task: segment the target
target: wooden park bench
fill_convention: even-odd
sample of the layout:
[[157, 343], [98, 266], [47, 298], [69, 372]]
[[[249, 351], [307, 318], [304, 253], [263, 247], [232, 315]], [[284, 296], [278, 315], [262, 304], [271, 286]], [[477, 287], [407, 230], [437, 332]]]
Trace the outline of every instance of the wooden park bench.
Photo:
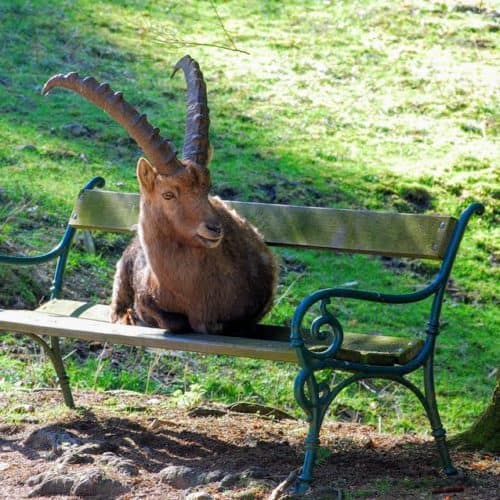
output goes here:
[[[105, 191], [103, 178], [95, 178], [79, 193], [66, 230], [59, 244], [48, 253], [34, 257], [0, 256], [0, 264], [36, 265], [57, 258], [50, 301], [33, 311], [0, 309], [0, 330], [25, 334], [41, 344], [54, 365], [66, 405], [73, 408], [74, 402], [60, 352], [59, 337], [203, 353], [246, 357], [299, 364], [294, 388], [295, 398], [307, 415], [309, 430], [305, 443], [305, 457], [297, 487], [298, 491], [305, 491], [312, 480], [312, 471], [319, 444], [319, 434], [323, 419], [330, 405], [339, 392], [350, 384], [362, 379], [379, 378], [398, 382], [412, 391], [421, 402], [428, 416], [445, 474], [452, 475], [457, 473], [450, 459], [437, 407], [434, 387], [433, 358], [445, 288], [462, 237], [470, 216], [483, 213], [484, 207], [477, 203], [470, 205], [458, 219], [448, 216], [391, 213], [383, 212], [290, 206], [232, 201], [228, 203], [260, 229], [269, 245], [320, 249], [341, 252], [440, 260], [440, 268], [432, 281], [416, 291], [404, 294], [387, 294], [348, 288], [333, 288], [316, 291], [299, 303], [291, 320], [291, 327], [258, 325], [256, 330], [221, 336], [195, 333], [170, 334], [161, 329], [113, 324], [108, 321], [108, 306], [60, 299], [64, 271], [73, 238], [77, 230], [93, 230], [117, 232], [133, 232], [137, 222], [139, 195]], [[390, 305], [417, 302], [430, 297], [431, 301], [429, 317], [423, 338], [393, 337], [370, 334], [345, 333], [332, 311], [331, 298], [362, 300]], [[335, 386], [322, 381], [320, 373], [325, 370], [339, 370], [349, 372], [349, 376]], [[419, 388], [405, 376], [419, 369], [423, 370], [424, 389]]]

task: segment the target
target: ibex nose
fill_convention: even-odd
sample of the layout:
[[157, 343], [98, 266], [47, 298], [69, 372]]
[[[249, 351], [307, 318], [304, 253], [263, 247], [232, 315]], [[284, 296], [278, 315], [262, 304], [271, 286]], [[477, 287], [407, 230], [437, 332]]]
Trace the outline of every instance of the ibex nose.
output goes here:
[[213, 224], [207, 223], [206, 226], [207, 230], [211, 232], [215, 235], [219, 237], [222, 235], [222, 225], [220, 224]]
[[222, 239], [224, 233], [223, 228], [221, 224], [216, 222], [202, 222], [198, 227], [197, 232], [197, 236], [204, 246], [212, 248], [218, 245]]

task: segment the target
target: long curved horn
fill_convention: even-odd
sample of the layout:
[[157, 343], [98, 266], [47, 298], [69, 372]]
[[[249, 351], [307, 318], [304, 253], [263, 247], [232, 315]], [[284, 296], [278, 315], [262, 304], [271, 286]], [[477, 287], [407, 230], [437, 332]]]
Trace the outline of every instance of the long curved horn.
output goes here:
[[176, 156], [175, 148], [170, 141], [161, 137], [158, 128], [153, 128], [149, 122], [145, 114], [140, 115], [137, 110], [124, 99], [121, 92], [114, 92], [107, 83], [100, 83], [92, 77], [79, 78], [78, 73], [73, 72], [65, 75], [59, 74], [52, 76], [45, 84], [42, 90], [44, 96], [55, 87], [61, 87], [69, 89], [79, 94], [106, 112], [116, 121], [123, 126], [142, 149], [157, 170], [162, 174], [169, 175], [183, 167]]
[[181, 68], [184, 73], [187, 85], [187, 111], [185, 136], [183, 150], [183, 157], [192, 161], [202, 166], [206, 167], [208, 163], [210, 154], [209, 133], [209, 109], [207, 103], [207, 91], [203, 76], [198, 63], [188, 55], [186, 55], [176, 63], [172, 77]]

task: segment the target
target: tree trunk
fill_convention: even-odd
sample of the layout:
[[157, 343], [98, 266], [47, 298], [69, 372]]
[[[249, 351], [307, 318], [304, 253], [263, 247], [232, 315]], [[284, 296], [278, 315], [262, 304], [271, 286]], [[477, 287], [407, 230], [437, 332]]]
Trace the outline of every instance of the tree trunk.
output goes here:
[[473, 450], [482, 450], [497, 453], [500, 451], [500, 371], [491, 400], [485, 410], [470, 428], [464, 432], [451, 438], [450, 443], [452, 446], [456, 446], [462, 449]]

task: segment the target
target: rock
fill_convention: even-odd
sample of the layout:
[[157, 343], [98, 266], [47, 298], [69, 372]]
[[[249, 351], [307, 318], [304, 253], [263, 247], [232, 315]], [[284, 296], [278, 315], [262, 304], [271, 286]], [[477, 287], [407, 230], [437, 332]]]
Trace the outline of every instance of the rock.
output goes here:
[[29, 498], [44, 496], [69, 495], [74, 484], [74, 480], [71, 478], [62, 474], [59, 470], [55, 469], [46, 473], [40, 474], [31, 478], [27, 481], [27, 485], [31, 486], [35, 485], [35, 487], [28, 495]]
[[222, 471], [217, 469], [209, 472], [204, 475], [203, 482], [206, 483], [218, 482], [222, 480], [225, 476], [225, 473]]
[[125, 475], [130, 476], [135, 476], [139, 475], [139, 470], [137, 466], [130, 460], [120, 457], [115, 454], [111, 452], [106, 452], [99, 458], [99, 463], [111, 466], [113, 468], [117, 471]]
[[82, 454], [85, 454], [94, 455], [102, 453], [102, 447], [100, 444], [96, 443], [85, 443], [77, 448], [77, 451]]
[[240, 474], [241, 478], [246, 479], [262, 479], [266, 477], [267, 475], [266, 471], [262, 467], [256, 466], [252, 466], [247, 469]]
[[40, 484], [49, 474], [49, 472], [44, 472], [46, 473], [41, 473], [31, 477], [26, 481], [27, 486], [32, 486]]
[[235, 485], [239, 482], [241, 478], [241, 474], [236, 474], [232, 473], [224, 476], [220, 483], [220, 488], [223, 490], [232, 488]]
[[22, 405], [17, 405], [12, 408], [12, 411], [15, 413], [33, 413], [35, 409], [33, 405], [29, 404], [20, 404]]
[[371, 449], [375, 448], [375, 444], [374, 443], [370, 437], [365, 435], [360, 435], [357, 440], [359, 444], [359, 446], [365, 449]]
[[257, 403], [249, 402], [239, 402], [231, 405], [227, 408], [231, 411], [239, 413], [247, 413], [256, 414], [265, 417], [269, 417], [278, 420], [288, 419], [291, 420], [296, 420], [296, 418], [280, 409], [269, 406], [263, 405]]
[[61, 126], [61, 130], [68, 135], [75, 137], [90, 137], [95, 133], [91, 129], [84, 125], [76, 123], [72, 123], [65, 125]]
[[85, 471], [77, 477], [71, 490], [72, 495], [83, 497], [93, 497], [110, 499], [122, 494], [129, 490], [127, 486], [116, 480], [108, 478], [99, 468], [92, 468]]
[[24, 440], [23, 445], [27, 447], [30, 447], [36, 450], [53, 450], [62, 447], [75, 446], [79, 446], [82, 444], [79, 438], [63, 429], [48, 427], [50, 428], [42, 428], [34, 431]]
[[58, 495], [87, 497], [111, 499], [126, 492], [129, 488], [118, 481], [108, 478], [100, 469], [96, 468], [87, 469], [75, 477], [67, 475], [63, 471], [63, 467], [58, 466], [47, 472], [40, 474], [29, 479], [26, 484], [35, 487], [28, 495], [30, 498], [42, 496], [54, 496]]
[[206, 492], [201, 491], [199, 492], [195, 492], [188, 494], [185, 498], [185, 500], [214, 500], [214, 497]]
[[188, 417], [220, 417], [226, 415], [227, 411], [220, 409], [208, 407], [197, 407], [188, 412]]
[[95, 460], [94, 455], [100, 454], [102, 451], [101, 445], [94, 443], [86, 443], [80, 446], [71, 446], [68, 448], [57, 458], [56, 463], [61, 466], [64, 466], [68, 464], [86, 464], [93, 463]]
[[172, 465], [165, 468], [159, 472], [160, 480], [178, 489], [185, 489], [196, 486], [202, 482], [203, 478], [196, 470], [186, 466], [176, 466]]
[[92, 456], [85, 452], [85, 447], [84, 446], [80, 447], [73, 447], [65, 451], [56, 461], [56, 463], [62, 466], [65, 466], [69, 464], [86, 464], [93, 463], [94, 459]]

